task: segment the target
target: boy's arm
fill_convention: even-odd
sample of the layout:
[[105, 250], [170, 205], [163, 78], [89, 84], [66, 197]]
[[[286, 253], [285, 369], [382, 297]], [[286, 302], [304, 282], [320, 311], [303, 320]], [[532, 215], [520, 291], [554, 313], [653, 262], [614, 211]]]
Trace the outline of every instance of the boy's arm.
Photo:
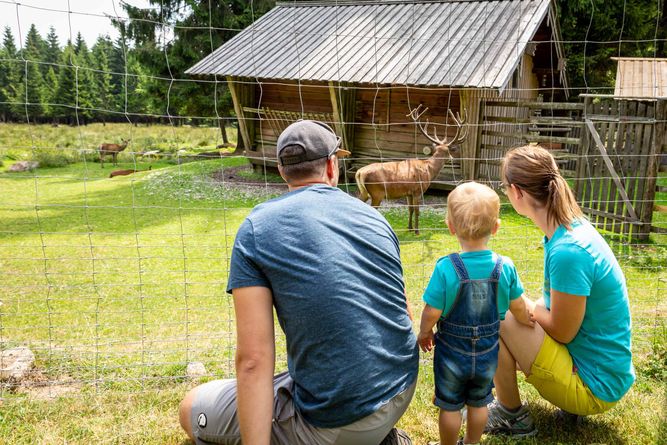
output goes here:
[[429, 352], [433, 347], [433, 328], [441, 316], [443, 311], [426, 304], [423, 310], [420, 325], [420, 331], [418, 337], [418, 342], [420, 347], [423, 352]]
[[522, 295], [517, 298], [510, 301], [510, 305], [509, 308], [513, 316], [521, 323], [525, 325], [533, 327], [535, 322], [531, 319], [532, 317], [532, 312], [528, 307], [532, 308], [534, 305], [532, 301], [527, 301], [525, 296]]

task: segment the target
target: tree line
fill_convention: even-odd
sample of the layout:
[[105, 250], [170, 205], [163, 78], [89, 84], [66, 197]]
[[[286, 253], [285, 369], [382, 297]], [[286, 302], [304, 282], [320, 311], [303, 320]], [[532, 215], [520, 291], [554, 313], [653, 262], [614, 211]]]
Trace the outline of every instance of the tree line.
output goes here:
[[[275, 6], [274, 0], [230, 0], [211, 3], [207, 0], [148, 0], [153, 8], [143, 10], [122, 2], [129, 20], [110, 19], [121, 35], [115, 40], [100, 35], [90, 49], [79, 32], [74, 41], [60, 42], [52, 27], [44, 39], [32, 24], [20, 50], [9, 27], [4, 28], [0, 50], [0, 121], [27, 121], [41, 123], [85, 124], [92, 121], [111, 122], [168, 122], [172, 124], [210, 122], [222, 124], [233, 119], [233, 104], [224, 79], [196, 80], [183, 72]], [[575, 92], [595, 92], [613, 87], [616, 63], [609, 58], [616, 55], [667, 57], [667, 0], [628, 0], [624, 2], [607, 2], [603, 0], [570, 0], [557, 2], [561, 30], [568, 61], [568, 75]]]

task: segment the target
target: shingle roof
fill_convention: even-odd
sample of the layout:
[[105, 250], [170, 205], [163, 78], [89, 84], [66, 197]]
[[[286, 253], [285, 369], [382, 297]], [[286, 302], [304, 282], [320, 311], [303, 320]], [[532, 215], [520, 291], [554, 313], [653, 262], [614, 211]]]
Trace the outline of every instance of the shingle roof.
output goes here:
[[487, 88], [504, 88], [520, 60], [526, 46], [533, 37], [549, 10], [551, 0], [515, 0], [511, 1], [431, 1], [411, 2], [401, 1], [314, 3], [292, 3], [280, 4], [186, 72], [197, 75], [217, 75], [272, 79], [295, 79], [313, 81], [335, 81], [374, 84], [394, 84]]

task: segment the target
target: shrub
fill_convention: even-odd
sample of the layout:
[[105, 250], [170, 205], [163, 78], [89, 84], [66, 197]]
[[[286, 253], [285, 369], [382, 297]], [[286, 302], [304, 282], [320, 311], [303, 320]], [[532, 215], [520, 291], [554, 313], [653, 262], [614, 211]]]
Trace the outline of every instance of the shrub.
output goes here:
[[34, 153], [32, 160], [39, 162], [39, 167], [63, 167], [76, 161], [69, 155], [63, 151], [58, 149], [40, 149]]

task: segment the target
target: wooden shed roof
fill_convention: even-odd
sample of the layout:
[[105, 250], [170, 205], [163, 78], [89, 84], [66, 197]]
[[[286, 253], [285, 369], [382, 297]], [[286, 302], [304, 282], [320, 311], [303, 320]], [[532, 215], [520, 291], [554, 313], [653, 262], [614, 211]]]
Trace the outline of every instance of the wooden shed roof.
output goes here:
[[618, 61], [614, 96], [624, 98], [654, 98], [667, 99], [667, 59], [651, 58], [641, 58], [615, 57], [611, 59]]
[[[279, 5], [185, 72], [196, 75], [216, 75], [285, 80], [334, 81], [368, 84], [489, 88], [504, 89], [522, 58], [524, 51], [545, 18], [549, 16], [553, 41], [560, 42], [551, 0], [444, 1], [402, 1], [394, 0], [353, 2], [339, 1], [334, 2], [292, 2]], [[558, 42], [555, 49], [560, 59], [564, 56]]]

